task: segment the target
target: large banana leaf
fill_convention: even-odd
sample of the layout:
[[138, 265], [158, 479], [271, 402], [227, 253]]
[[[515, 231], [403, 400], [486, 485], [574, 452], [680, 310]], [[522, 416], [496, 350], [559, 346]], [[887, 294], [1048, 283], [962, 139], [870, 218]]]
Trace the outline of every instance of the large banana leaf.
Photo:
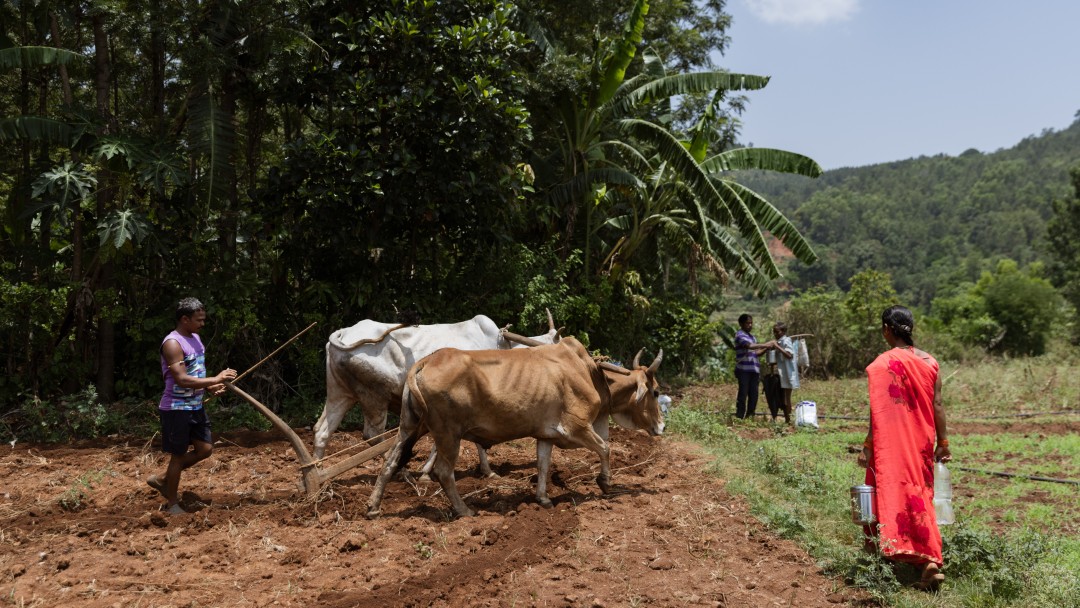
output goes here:
[[221, 109], [213, 95], [213, 91], [208, 89], [194, 99], [191, 104], [189, 129], [191, 133], [192, 149], [193, 153], [206, 159], [202, 182], [210, 204], [226, 199], [231, 185], [230, 181], [234, 171], [230, 163], [236, 140], [235, 127], [227, 113]]
[[646, 17], [649, 7], [648, 0], [637, 0], [627, 21], [623, 36], [618, 42], [611, 55], [606, 58], [604, 72], [593, 107], [598, 107], [608, 102], [623, 83], [627, 69], [636, 54], [637, 46], [641, 43]]
[[708, 220], [705, 229], [710, 234], [713, 245], [711, 252], [730, 273], [739, 281], [747, 285], [760, 294], [769, 291], [773, 286], [772, 282], [775, 277], [763, 272], [727, 226]]
[[817, 260], [817, 256], [810, 245], [784, 215], [763, 197], [759, 194], [740, 184], [729, 180], [723, 180], [723, 187], [732, 189], [747, 206], [752, 214], [763, 228], [784, 243], [800, 261], [809, 264]]
[[823, 170], [817, 162], [810, 158], [799, 154], [778, 149], [760, 148], [739, 148], [721, 153], [707, 159], [702, 164], [702, 168], [709, 173], [714, 173], [727, 171], [756, 169], [781, 172], [800, 175], [815, 178], [822, 174]]
[[20, 46], [0, 49], [0, 69], [27, 68], [49, 65], [66, 65], [78, 59], [86, 59], [84, 55], [60, 48], [41, 46]]
[[716, 91], [757, 90], [765, 88], [771, 77], [716, 71], [668, 75], [648, 82], [627, 92], [625, 96], [620, 98], [617, 106], [613, 108], [616, 115], [625, 115], [630, 109], [674, 96]]
[[636, 189], [642, 189], [646, 186], [638, 177], [620, 168], [597, 168], [576, 175], [569, 180], [551, 187], [546, 193], [547, 200], [561, 207], [567, 204], [581, 201], [586, 192], [590, 191], [592, 184], [599, 183], [629, 186]]
[[[685, 181], [694, 195], [694, 205], [698, 220], [703, 228], [707, 225], [706, 218], [712, 219], [722, 225], [734, 224], [741, 238], [745, 240], [750, 254], [762, 272], [772, 278], [779, 277], [779, 272], [771, 256], [761, 228], [752, 212], [736, 191], [730, 188], [717, 189], [716, 185], [723, 185], [722, 181], [714, 183], [681, 143], [669, 132], [655, 124], [643, 120], [627, 119], [620, 121], [621, 128], [638, 139], [649, 142], [656, 147], [660, 156], [669, 162], [681, 179]], [[707, 252], [712, 251], [711, 236], [708, 230], [702, 230], [700, 244]]]
[[39, 143], [43, 142], [67, 147], [72, 146], [79, 132], [69, 124], [58, 120], [35, 116], [21, 116], [9, 118], [0, 119], [0, 142], [23, 140]]
[[721, 89], [716, 91], [711, 102], [706, 107], [703, 116], [690, 131], [692, 136], [688, 149], [691, 155], [700, 164], [705, 158], [709, 141], [709, 135], [715, 123], [724, 120], [725, 116], [719, 115], [717, 111], [725, 96], [725, 91]]
[[[671, 165], [675, 172], [686, 183], [693, 194], [695, 200], [700, 202], [693, 208], [700, 226], [705, 226], [705, 206], [699, 203], [706, 201], [720, 201], [720, 195], [715, 189], [712, 183], [683, 145], [670, 132], [651, 122], [638, 119], [624, 119], [617, 122], [620, 128], [626, 134], [648, 143], [657, 149], [659, 157]], [[722, 214], [717, 221], [726, 222], [731, 220], [731, 215], [723, 213], [722, 207], [717, 207], [715, 211]], [[702, 246], [708, 249], [708, 234], [703, 232], [701, 236], [703, 239]]]

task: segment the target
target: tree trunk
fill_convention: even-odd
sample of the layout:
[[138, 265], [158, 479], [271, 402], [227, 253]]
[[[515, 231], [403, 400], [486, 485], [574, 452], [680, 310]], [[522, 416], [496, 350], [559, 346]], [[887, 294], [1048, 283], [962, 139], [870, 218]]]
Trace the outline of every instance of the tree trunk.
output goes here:
[[[110, 134], [112, 120], [109, 108], [109, 92], [111, 81], [111, 66], [108, 35], [105, 30], [104, 16], [99, 13], [92, 17], [95, 52], [95, 84], [97, 112], [103, 123], [102, 134]], [[96, 382], [98, 395], [102, 401], [109, 402], [115, 398], [115, 323], [102, 314], [102, 303], [98, 302], [95, 308], [98, 323], [96, 365]], [[99, 220], [104, 218], [111, 210], [115, 193], [114, 179], [109, 169], [103, 169], [99, 175], [96, 214]], [[95, 290], [95, 298], [102, 294], [109, 294], [114, 284], [114, 266], [112, 261], [103, 261]]]

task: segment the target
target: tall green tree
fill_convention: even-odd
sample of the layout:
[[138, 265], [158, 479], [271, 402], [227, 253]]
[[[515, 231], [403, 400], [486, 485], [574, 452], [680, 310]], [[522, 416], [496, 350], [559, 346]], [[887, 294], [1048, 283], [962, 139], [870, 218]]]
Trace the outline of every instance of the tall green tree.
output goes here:
[[512, 6], [496, 0], [454, 0], [447, 2], [385, 0], [365, 3], [327, 2], [318, 4], [307, 19], [313, 40], [325, 54], [316, 57], [296, 86], [287, 87], [292, 101], [310, 121], [310, 126], [290, 145], [284, 165], [272, 178], [259, 207], [261, 215], [281, 227], [275, 237], [280, 248], [277, 272], [308, 301], [335, 308], [348, 318], [370, 316], [393, 317], [395, 309], [417, 309], [426, 316], [461, 315], [475, 299], [490, 291], [492, 283], [484, 268], [498, 269], [499, 248], [508, 244], [525, 211], [519, 198], [523, 175], [519, 166], [530, 129], [523, 99], [521, 61], [526, 51], [527, 38], [508, 27]]
[[[791, 223], [761, 196], [738, 183], [735, 171], [750, 169], [777, 170], [815, 177], [822, 169], [809, 158], [782, 150], [754, 149], [721, 150], [709, 157], [708, 151], [718, 125], [726, 120], [719, 109], [728, 91], [761, 89], [769, 78], [718, 71], [668, 74], [657, 54], [647, 51], [638, 74], [629, 72], [642, 41], [650, 5], [646, 0], [636, 1], [621, 36], [599, 46], [592, 60], [589, 80], [583, 89], [567, 91], [555, 101], [560, 113], [558, 131], [562, 136], [558, 153], [541, 156], [548, 162], [538, 163], [539, 184], [556, 214], [561, 216], [565, 244], [580, 244], [586, 253], [586, 269], [618, 274], [645, 240], [664, 231], [673, 247], [659, 249], [688, 255], [687, 262], [729, 273], [756, 289], [765, 291], [779, 274], [766, 245], [766, 231], [787, 245], [799, 259], [808, 263], [816, 259], [812, 249]], [[714, 101], [684, 139], [665, 120], [677, 95], [710, 93]], [[595, 226], [602, 224], [616, 234], [594, 248]], [[594, 197], [597, 183], [618, 191], [618, 197]], [[600, 267], [593, 262], [594, 254], [605, 263]]]
[[1054, 215], [1047, 224], [1047, 240], [1046, 253], [1049, 259], [1047, 267], [1048, 276], [1074, 310], [1074, 314], [1080, 310], [1080, 165], [1069, 171], [1074, 192], [1071, 197], [1056, 199], [1053, 204]]

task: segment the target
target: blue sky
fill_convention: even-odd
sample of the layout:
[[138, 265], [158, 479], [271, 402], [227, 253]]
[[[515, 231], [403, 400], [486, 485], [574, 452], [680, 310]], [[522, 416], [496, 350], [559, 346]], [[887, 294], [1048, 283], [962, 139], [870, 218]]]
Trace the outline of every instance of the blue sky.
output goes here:
[[728, 33], [733, 40], [726, 55], [713, 57], [717, 66], [734, 72], [772, 76], [766, 89], [746, 93], [750, 103], [743, 117], [742, 141], [758, 147], [780, 148], [810, 156], [827, 169], [870, 164], [943, 153], [954, 156], [972, 147], [987, 152], [1013, 146], [1026, 136], [1070, 125], [1080, 107], [1080, 0], [767, 0], [728, 0], [726, 10], [735, 20]]

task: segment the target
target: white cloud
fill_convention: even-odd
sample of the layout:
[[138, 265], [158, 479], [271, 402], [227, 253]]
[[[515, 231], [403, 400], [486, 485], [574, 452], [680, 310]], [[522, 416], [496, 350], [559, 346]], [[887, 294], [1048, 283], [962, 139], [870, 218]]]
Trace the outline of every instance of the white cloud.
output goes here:
[[819, 25], [834, 21], [843, 21], [848, 19], [857, 11], [859, 0], [744, 0], [753, 13], [768, 23], [782, 23], [794, 25]]

